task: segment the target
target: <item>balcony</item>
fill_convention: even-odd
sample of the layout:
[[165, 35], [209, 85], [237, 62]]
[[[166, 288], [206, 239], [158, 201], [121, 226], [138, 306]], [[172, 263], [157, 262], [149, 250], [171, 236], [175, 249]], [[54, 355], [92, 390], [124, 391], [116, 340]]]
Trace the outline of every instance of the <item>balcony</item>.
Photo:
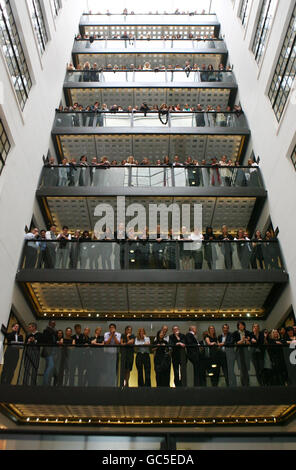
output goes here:
[[90, 88], [99, 82], [107, 86], [115, 82], [125, 84], [137, 83], [135, 84], [148, 83], [154, 83], [158, 86], [165, 83], [170, 84], [179, 84], [178, 86], [190, 85], [190, 87], [198, 84], [199, 87], [205, 86], [210, 87], [236, 86], [235, 76], [231, 70], [226, 71], [214, 70], [210, 75], [207, 71], [193, 70], [189, 73], [182, 70], [158, 69], [157, 71], [153, 70], [130, 70], [132, 69], [121, 70], [104, 68], [103, 70], [98, 69], [86, 70], [72, 70], [67, 72], [65, 80], [65, 86], [75, 86], [78, 82], [81, 87], [86, 83], [88, 88]]
[[[296, 412], [295, 401], [296, 368], [290, 361], [291, 351], [288, 346], [260, 346], [261, 354], [269, 363], [269, 368], [265, 369], [259, 381], [253, 364], [255, 346], [193, 347], [187, 345], [186, 350], [180, 347], [142, 346], [142, 354], [136, 346], [108, 346], [104, 345], [60, 346], [25, 345], [19, 344], [6, 346], [4, 369], [0, 391], [1, 411], [20, 424], [29, 424], [39, 426], [43, 424], [94, 426], [144, 425], [149, 426], [173, 426], [246, 425], [251, 426], [285, 424]], [[180, 385], [175, 387], [171, 356], [179, 355]], [[131, 366], [129, 388], [123, 387], [127, 360]], [[191, 358], [193, 350], [198, 356], [198, 373], [194, 372], [193, 363], [185, 357]], [[142, 381], [140, 359], [145, 363], [144, 387], [138, 386]], [[163, 364], [163, 371], [160, 378], [159, 364]], [[54, 367], [48, 367], [50, 358]], [[167, 383], [160, 387], [160, 380]], [[241, 364], [245, 365], [243, 374]], [[45, 361], [47, 355], [47, 367]]]
[[90, 128], [96, 130], [101, 127], [106, 128], [143, 128], [178, 129], [179, 133], [181, 128], [188, 129], [194, 129], [195, 132], [202, 133], [206, 134], [207, 132], [221, 134], [226, 133], [237, 133], [241, 132], [248, 133], [248, 125], [244, 114], [237, 115], [237, 112], [196, 112], [172, 112], [160, 113], [157, 111], [148, 111], [146, 114], [140, 111], [130, 112], [123, 112], [101, 111], [93, 112], [89, 111], [73, 112], [57, 111], [54, 126], [54, 130], [59, 128], [63, 129], [82, 128], [86, 128], [85, 133]]
[[96, 44], [104, 44], [97, 41], [92, 43], [88, 41], [75, 41], [72, 52], [73, 62], [76, 68], [80, 64], [84, 64], [85, 62], [96, 63], [101, 67], [113, 69], [114, 65], [120, 68], [129, 68], [133, 63], [135, 67], [142, 66], [148, 61], [152, 69], [165, 67], [170, 69], [179, 68], [188, 61], [192, 64], [197, 64], [201, 67], [201, 64], [212, 65], [214, 70], [218, 70], [220, 64], [226, 65], [228, 51], [223, 42], [219, 42], [219, 47], [203, 48], [201, 46], [193, 48], [191, 41], [186, 43], [187, 46], [191, 43], [191, 47], [184, 47], [181, 49], [163, 47], [153, 48], [150, 46], [151, 40], [137, 47], [131, 46], [129, 48], [121, 47], [119, 43], [123, 41], [116, 40], [117, 48], [111, 49], [102, 47]]
[[159, 39], [163, 36], [170, 34], [181, 34], [187, 37], [190, 33], [197, 37], [210, 37], [214, 34], [218, 37], [220, 29], [220, 25], [215, 14], [205, 15], [143, 15], [139, 14], [135, 15], [90, 15], [86, 14], [82, 16], [80, 23], [80, 32], [82, 35], [87, 34], [91, 35], [95, 34], [99, 34], [104, 37], [112, 38], [116, 34], [122, 35], [126, 31], [133, 34], [137, 37], [149, 34], [151, 38]]
[[[17, 280], [22, 286], [38, 317], [54, 314], [58, 317], [122, 318], [180, 318], [187, 319], [257, 317], [263, 317], [267, 315], [288, 281], [277, 241], [256, 243], [246, 241], [222, 242], [198, 242], [174, 240], [137, 240], [80, 240], [63, 243], [43, 240], [26, 242]], [[258, 255], [259, 244], [262, 256]]]
[[[119, 162], [114, 165], [99, 163], [85, 166], [73, 160], [65, 165], [47, 165], [43, 168], [40, 181], [39, 189], [58, 188], [88, 188], [88, 192], [92, 187], [98, 190], [108, 188], [189, 188], [201, 190], [201, 193], [207, 191], [208, 196], [219, 190], [220, 195], [224, 194], [235, 195], [245, 190], [245, 195], [255, 196], [253, 190], [259, 189], [264, 190], [257, 193], [261, 195], [265, 194], [261, 173], [259, 167], [239, 166], [229, 166], [225, 168], [211, 165], [189, 165], [183, 166], [141, 165], [122, 166]], [[172, 195], [177, 195], [175, 190]]]

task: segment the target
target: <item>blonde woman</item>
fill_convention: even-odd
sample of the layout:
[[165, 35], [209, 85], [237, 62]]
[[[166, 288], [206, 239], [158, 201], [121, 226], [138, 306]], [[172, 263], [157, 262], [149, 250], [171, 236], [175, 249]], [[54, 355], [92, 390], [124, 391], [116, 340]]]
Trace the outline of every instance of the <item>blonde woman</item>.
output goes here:
[[[151, 385], [151, 380], [150, 376], [151, 372], [150, 351], [150, 347], [149, 349], [146, 345], [150, 345], [150, 338], [147, 336], [144, 328], [140, 328], [136, 337], [134, 345], [138, 346], [136, 358], [136, 365], [138, 372], [138, 388], [143, 386], [150, 387]], [[145, 381], [143, 375], [143, 368], [145, 372]]]

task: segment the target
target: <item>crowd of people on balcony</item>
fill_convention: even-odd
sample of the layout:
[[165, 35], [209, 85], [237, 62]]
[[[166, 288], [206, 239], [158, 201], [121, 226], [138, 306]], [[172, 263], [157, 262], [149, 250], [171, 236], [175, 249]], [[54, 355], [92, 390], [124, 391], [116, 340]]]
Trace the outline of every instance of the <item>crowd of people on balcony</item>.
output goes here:
[[88, 61], [83, 64], [78, 64], [76, 68], [71, 62], [67, 66], [68, 78], [76, 71], [81, 72], [79, 79], [79, 81], [88, 82], [94, 82], [99, 81], [99, 76], [100, 72], [114, 72], [114, 73], [122, 71], [152, 71], [157, 72], [166, 71], [170, 72], [179, 71], [184, 71], [189, 76], [191, 72], [200, 72], [200, 81], [205, 82], [227, 81], [228, 77], [232, 82], [233, 78], [232, 69], [230, 66], [224, 66], [221, 62], [219, 65], [217, 71], [212, 64], [207, 65], [205, 64], [198, 65], [196, 63], [192, 65], [188, 59], [183, 66], [179, 64], [159, 65], [155, 66], [151, 65], [149, 61], [144, 62], [144, 64], [134, 65], [136, 64], [123, 65], [111, 64], [103, 65], [95, 63], [92, 64]]
[[[202, 9], [200, 12], [196, 10], [192, 11], [186, 10], [188, 11], [180, 11], [178, 7], [174, 12], [168, 13], [165, 9], [162, 13], [157, 10], [154, 12], [150, 11], [146, 13], [140, 13], [140, 15], [187, 15], [191, 16], [198, 15], [203, 15], [207, 14], [205, 9]], [[106, 13], [102, 13], [99, 11], [94, 13], [91, 9], [88, 13], [84, 13], [87, 15], [108, 15], [106, 16], [116, 15], [116, 13], [111, 13], [107, 8]], [[121, 14], [125, 16], [130, 15], [135, 15], [135, 12], [132, 10], [129, 12], [127, 8], [124, 8]]]
[[227, 226], [223, 225], [219, 234], [215, 234], [212, 227], [207, 227], [204, 234], [196, 228], [189, 231], [186, 226], [182, 226], [179, 234], [173, 234], [171, 228], [167, 235], [161, 233], [159, 225], [155, 234], [149, 234], [148, 227], [140, 234], [131, 229], [126, 232], [123, 224], [119, 224], [117, 232], [112, 232], [109, 227], [99, 233], [92, 233], [88, 230], [71, 232], [67, 226], [63, 226], [62, 231], [58, 232], [57, 227], [53, 224], [49, 230], [34, 228], [24, 236], [26, 241], [23, 265], [24, 269], [89, 269], [93, 270], [128, 269], [152, 269], [209, 270], [224, 269], [228, 270], [237, 269], [263, 269], [270, 270], [283, 268], [279, 248], [272, 230], [267, 230], [264, 236], [258, 229], [252, 238], [246, 230], [240, 228], [235, 235], [230, 233]]
[[[113, 39], [128, 40], [131, 42], [137, 39], [151, 40], [152, 38], [151, 32], [144, 35], [142, 34], [137, 37], [132, 33], [128, 33], [130, 32], [124, 30], [122, 34], [113, 34], [110, 38], [109, 36], [105, 36], [99, 32], [80, 34], [75, 35], [75, 41], [84, 41], [86, 40], [92, 42], [99, 39], [104, 40]], [[203, 41], [215, 41], [219, 40], [214, 33], [210, 34], [202, 35], [189, 32], [187, 35], [179, 33], [173, 34], [169, 34], [161, 35], [159, 39], [162, 40], [180, 40], [185, 39]]]
[[[193, 369], [193, 385], [199, 387], [210, 386], [250, 386], [250, 365], [253, 364], [258, 386], [287, 385], [295, 382], [295, 376], [290, 376], [288, 359], [290, 352], [284, 346], [296, 345], [296, 326], [269, 330], [260, 330], [259, 323], [254, 323], [249, 332], [243, 320], [237, 321], [237, 330], [231, 333], [228, 323], [223, 325], [219, 335], [212, 324], [198, 337], [197, 327], [192, 325], [186, 333], [182, 333], [178, 325], [173, 325], [171, 335], [167, 325], [163, 325], [155, 336], [149, 337], [143, 327], [139, 327], [135, 335], [131, 326], [127, 326], [122, 334], [117, 331], [116, 324], [110, 323], [108, 331], [103, 334], [102, 327], [96, 327], [92, 335], [90, 326], [83, 329], [79, 323], [74, 325], [74, 332], [70, 325], [65, 330], [57, 329], [55, 319], [50, 319], [47, 327], [42, 333], [38, 332], [37, 324], [33, 322], [28, 325], [25, 339], [20, 333], [20, 326], [16, 323], [5, 337], [9, 346], [5, 352], [1, 383], [11, 383], [19, 358], [20, 349], [10, 346], [23, 344], [27, 345], [23, 359], [23, 385], [37, 385], [37, 375], [43, 375], [42, 384], [46, 386], [118, 386], [118, 375], [120, 375], [120, 386], [129, 387], [130, 375], [135, 363], [138, 380], [138, 387], [151, 387], [151, 361], [154, 361], [155, 380], [158, 387], [169, 387], [171, 382], [171, 366], [173, 370], [174, 387], [187, 386], [187, 368], [190, 363]], [[45, 368], [39, 368], [41, 357], [45, 359]], [[235, 369], [236, 362], [239, 370], [240, 384]]]
[[[215, 158], [211, 158], [210, 162], [204, 159], [200, 160], [188, 157], [183, 160], [177, 154], [171, 159], [166, 155], [162, 160], [158, 159], [154, 161], [146, 157], [140, 162], [134, 157], [130, 156], [120, 161], [114, 160], [109, 160], [107, 156], [89, 158], [84, 155], [79, 158], [63, 159], [61, 164], [57, 165], [54, 157], [50, 157], [44, 168], [42, 184], [45, 186], [96, 187], [120, 184], [119, 173], [114, 174], [115, 179], [111, 182], [101, 170], [111, 169], [115, 167], [124, 169], [128, 172], [132, 168], [137, 167], [142, 168], [149, 167], [149, 175], [145, 175], [141, 170], [141, 177], [152, 177], [159, 171], [156, 167], [165, 169], [171, 168], [175, 169], [175, 187], [185, 185], [197, 187], [260, 187], [260, 178], [258, 172], [258, 164], [251, 159], [249, 159], [245, 168], [241, 166], [238, 161], [234, 161], [223, 154], [219, 159]], [[163, 172], [163, 186], [168, 186], [170, 185], [168, 172]], [[138, 184], [133, 181], [133, 175], [130, 184], [132, 186]], [[148, 185], [152, 184], [148, 179], [146, 183]], [[184, 181], [184, 170], [186, 173]]]

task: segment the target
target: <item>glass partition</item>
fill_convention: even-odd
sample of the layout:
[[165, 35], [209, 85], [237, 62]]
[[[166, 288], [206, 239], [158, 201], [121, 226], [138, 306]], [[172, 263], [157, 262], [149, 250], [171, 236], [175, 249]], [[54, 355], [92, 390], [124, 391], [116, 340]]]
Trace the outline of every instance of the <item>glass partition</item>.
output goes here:
[[35, 239], [26, 239], [21, 264], [21, 269], [66, 269], [111, 270], [152, 269], [189, 271], [202, 270], [284, 270], [284, 265], [278, 241], [274, 240], [260, 241], [256, 240], [242, 239], [231, 241], [206, 241], [193, 233], [176, 240], [169, 240], [165, 238], [139, 240], [125, 239], [114, 241], [114, 235], [110, 232], [103, 232], [97, 239], [85, 238], [63, 238], [59, 240]]
[[131, 52], [137, 50], [143, 51], [146, 50], [150, 52], [164, 49], [169, 51], [171, 49], [178, 49], [182, 51], [187, 49], [191, 51], [193, 50], [199, 52], [211, 50], [219, 52], [226, 52], [225, 42], [223, 40], [203, 39], [149, 39], [151, 40], [143, 39], [108, 39], [101, 38], [99, 39], [95, 39], [91, 44], [89, 40], [80, 39], [76, 41], [75, 45], [79, 46], [79, 50], [80, 54], [84, 49], [91, 53], [96, 53], [107, 50], [117, 49], [124, 50]]
[[104, 164], [103, 163], [94, 165], [82, 166], [76, 160], [64, 165], [52, 165], [48, 164], [43, 168], [39, 188], [54, 187], [160, 187], [245, 187], [262, 188], [264, 187], [259, 167], [229, 166], [196, 165], [176, 166], [172, 167], [163, 165], [153, 166], [153, 164], [145, 165], [140, 165], [121, 166], [121, 162], [116, 161], [116, 165]]
[[[172, 335], [159, 342], [154, 336], [145, 338], [151, 345], [143, 345], [133, 334], [131, 344], [116, 345], [114, 338], [111, 345], [105, 345], [102, 331], [96, 336], [83, 336], [83, 344], [75, 345], [71, 329], [64, 333], [61, 329], [59, 335], [64, 337], [53, 344], [46, 344], [43, 335], [39, 333], [36, 342], [22, 343], [10, 343], [5, 350], [1, 378], [1, 384], [20, 386], [87, 387], [220, 387], [296, 386], [296, 366], [291, 359], [291, 350], [285, 341], [268, 337], [265, 344], [251, 344], [249, 331], [244, 337], [249, 344], [240, 345], [236, 344], [240, 337], [239, 331], [232, 334], [226, 343], [219, 343], [217, 339], [209, 336], [198, 345], [190, 343], [187, 335], [180, 339], [184, 346], [175, 346], [176, 342]], [[121, 337], [126, 344], [125, 336], [116, 331], [116, 340], [120, 343]], [[109, 337], [109, 333], [105, 333], [105, 343]], [[207, 346], [207, 341], [212, 342], [211, 346]]]
[[159, 69], [155, 70], [107, 70], [91, 69], [89, 70], [79, 70], [67, 71], [65, 82], [71, 83], [98, 82], [102, 83], [117, 82], [121, 82], [152, 83], [150, 82], [162, 83], [179, 82], [186, 83], [207, 82], [212, 83], [214, 82], [229, 83], [235, 84], [235, 78], [232, 71], [215, 70], [210, 72], [198, 70], [193, 70], [185, 72], [184, 70], [170, 70], [172, 69], [163, 70]]
[[62, 128], [73, 128], [78, 127], [82, 128], [111, 127], [161, 127], [165, 126], [171, 128], [184, 127], [193, 128], [198, 127], [240, 129], [249, 129], [244, 114], [237, 114], [234, 112], [214, 111], [208, 112], [164, 112], [160, 113], [156, 111], [138, 112], [111, 111], [107, 112], [99, 111], [95, 113], [91, 111], [71, 112], [64, 112], [57, 111], [54, 126]]

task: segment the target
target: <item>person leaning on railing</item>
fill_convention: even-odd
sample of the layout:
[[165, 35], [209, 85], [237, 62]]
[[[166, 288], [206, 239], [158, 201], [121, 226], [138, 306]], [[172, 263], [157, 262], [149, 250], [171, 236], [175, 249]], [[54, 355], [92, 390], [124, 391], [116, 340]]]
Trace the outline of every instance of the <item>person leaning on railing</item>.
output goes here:
[[11, 384], [13, 379], [14, 375], [19, 359], [20, 348], [17, 345], [21, 346], [24, 342], [23, 337], [20, 333], [20, 325], [17, 323], [13, 323], [11, 329], [10, 333], [2, 330], [3, 333], [8, 346], [7, 347], [4, 354], [4, 363], [1, 376], [1, 385], [7, 385]]

